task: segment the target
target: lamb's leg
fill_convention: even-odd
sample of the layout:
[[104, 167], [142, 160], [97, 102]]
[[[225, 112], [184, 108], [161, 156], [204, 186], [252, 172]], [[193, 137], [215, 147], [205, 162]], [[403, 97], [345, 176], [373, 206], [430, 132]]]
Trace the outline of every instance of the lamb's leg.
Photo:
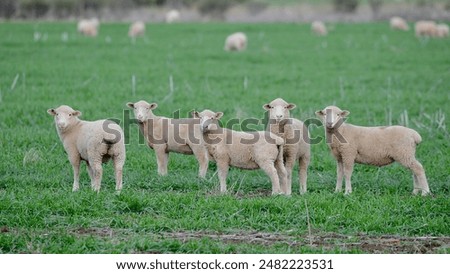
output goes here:
[[309, 163], [309, 158], [308, 156], [304, 156], [299, 159], [299, 180], [300, 190], [300, 194], [303, 194], [307, 192], [307, 171]]
[[283, 192], [281, 191], [279, 178], [275, 167], [273, 162], [269, 161], [266, 161], [260, 164], [259, 163], [260, 168], [268, 175], [271, 180], [272, 184], [272, 195], [277, 194], [282, 194]]
[[342, 190], [342, 184], [344, 173], [343, 162], [339, 160], [337, 162], [337, 179], [335, 192], [341, 192]]
[[89, 165], [89, 161], [86, 161], [86, 166], [89, 176], [91, 180], [91, 186], [93, 189], [94, 183], [94, 173], [90, 164]]
[[73, 186], [73, 191], [78, 191], [79, 189], [79, 180], [80, 164], [80, 160], [78, 156], [79, 155], [72, 157], [69, 159], [71, 163], [73, 170], [73, 175], [74, 179]]
[[420, 184], [416, 175], [414, 174], [412, 175], [413, 179], [413, 183], [414, 187], [413, 191], [413, 195], [417, 195], [419, 193], [420, 189]]
[[[285, 166], [287, 177], [286, 182], [287, 182], [285, 187], [282, 186], [284, 185], [281, 185], [281, 190], [288, 195], [290, 195], [292, 191], [292, 177], [293, 167], [295, 163], [295, 158], [291, 157], [288, 157], [285, 162]], [[284, 187], [286, 189], [283, 189]], [[290, 192], [289, 193], [289, 194], [286, 193]]]
[[282, 160], [276, 160], [275, 162], [275, 166], [278, 176], [281, 189], [286, 195], [291, 195], [292, 191], [290, 186], [288, 183], [288, 176], [287, 171], [284, 165]]
[[422, 196], [425, 196], [430, 194], [431, 193], [429, 187], [423, 166], [416, 160], [414, 165], [413, 166], [413, 171], [414, 173], [417, 177], [418, 184], [421, 188], [422, 192]]
[[167, 175], [167, 171], [168, 159], [169, 155], [167, 151], [166, 153], [166, 147], [165, 146], [161, 147], [155, 148], [156, 158], [157, 156], [158, 174], [162, 176], [163, 176]]
[[93, 171], [94, 177], [93, 191], [99, 192], [100, 191], [102, 176], [103, 171], [102, 168], [101, 160], [95, 160], [91, 162], [91, 166]]
[[347, 195], [351, 193], [352, 193], [351, 178], [351, 177], [353, 170], [353, 165], [354, 165], [353, 161], [345, 161], [343, 162], [345, 181], [345, 194]]
[[414, 177], [415, 175], [415, 180], [413, 179], [414, 183], [414, 187], [413, 194], [417, 194], [420, 190], [422, 192], [422, 196], [424, 196], [430, 194], [429, 186], [426, 177], [424, 169], [422, 165], [414, 158], [410, 159], [405, 158], [401, 159], [396, 159], [399, 163], [411, 170], [413, 174]]
[[113, 159], [115, 173], [116, 187], [116, 191], [121, 191], [123, 182], [123, 173], [124, 157], [121, 155], [115, 155]]
[[208, 154], [206, 150], [203, 146], [197, 145], [193, 145], [191, 148], [199, 164], [199, 174], [198, 174], [200, 178], [205, 178], [206, 176], [209, 161]]
[[220, 191], [221, 193], [225, 193], [227, 190], [226, 181], [229, 168], [229, 164], [226, 162], [217, 162], [218, 174], [219, 179], [220, 183]]

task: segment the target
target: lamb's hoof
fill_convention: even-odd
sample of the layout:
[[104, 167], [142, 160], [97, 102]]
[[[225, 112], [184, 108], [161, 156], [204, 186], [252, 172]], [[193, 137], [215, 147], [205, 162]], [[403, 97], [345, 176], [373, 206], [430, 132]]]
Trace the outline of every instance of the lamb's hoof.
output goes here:
[[423, 190], [422, 189], [422, 194], [420, 195], [425, 196], [432, 196], [431, 192]]
[[98, 193], [99, 193], [100, 189], [99, 187], [92, 187], [92, 190]]
[[72, 190], [73, 192], [77, 192], [79, 190], [78, 186], [76, 189], [75, 186]]
[[220, 190], [219, 195], [225, 195], [229, 194], [227, 190]]
[[[419, 193], [419, 189], [414, 189], [412, 193], [413, 195], [417, 195]], [[423, 195], [423, 192], [422, 193]]]
[[344, 195], [348, 196], [349, 195], [353, 192], [351, 191], [345, 191]]

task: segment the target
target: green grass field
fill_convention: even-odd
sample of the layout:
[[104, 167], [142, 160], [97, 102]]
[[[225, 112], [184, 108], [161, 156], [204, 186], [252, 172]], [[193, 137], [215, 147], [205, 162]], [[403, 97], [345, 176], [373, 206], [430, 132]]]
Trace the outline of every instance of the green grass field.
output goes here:
[[[450, 71], [450, 39], [416, 39], [412, 32], [393, 32], [384, 23], [362, 24], [336, 24], [328, 37], [316, 37], [310, 34], [309, 25], [287, 24], [151, 24], [147, 26], [147, 36], [133, 42], [126, 36], [128, 24], [103, 24], [96, 39], [81, 37], [75, 31], [75, 23], [0, 23], [0, 253], [349, 253], [449, 253], [450, 249], [450, 162], [449, 137]], [[420, 133], [423, 139], [416, 154], [424, 166], [433, 195], [429, 197], [412, 196], [412, 178], [410, 172], [397, 164], [382, 168], [358, 165], [353, 174], [353, 195], [335, 194], [336, 165], [324, 142], [312, 146], [312, 161], [309, 169], [308, 194], [300, 196], [295, 182], [292, 197], [271, 196], [271, 183], [263, 172], [231, 169], [228, 179], [229, 194], [220, 196], [215, 164], [211, 163], [206, 180], [197, 179], [197, 165], [195, 157], [171, 154], [168, 177], [157, 176], [155, 153], [139, 141], [139, 131], [135, 124], [128, 129], [127, 161], [124, 172], [124, 189], [120, 195], [115, 194], [112, 164], [105, 166], [101, 192], [97, 194], [91, 190], [88, 176], [83, 163], [80, 192], [72, 193], [72, 170], [47, 109], [66, 104], [83, 111], [82, 119], [123, 118], [126, 102], [143, 99], [160, 104], [155, 114], [171, 116], [178, 109], [184, 118], [193, 109], [208, 109], [225, 112], [224, 121], [234, 118], [263, 118], [262, 105], [279, 96], [297, 105], [292, 116], [304, 120], [314, 117], [314, 111], [333, 103], [351, 112], [348, 122], [361, 125], [406, 124]], [[225, 36], [234, 31], [245, 31], [249, 38], [248, 51], [241, 53], [227, 53], [222, 50]], [[311, 136], [324, 136], [322, 127], [311, 127]], [[33, 40], [34, 32], [42, 33], [42, 39]], [[169, 92], [170, 77], [173, 81], [174, 93]], [[133, 95], [132, 78], [134, 74], [136, 84]], [[61, 38], [64, 32], [68, 34], [67, 42]], [[299, 180], [295, 169], [294, 182]]]

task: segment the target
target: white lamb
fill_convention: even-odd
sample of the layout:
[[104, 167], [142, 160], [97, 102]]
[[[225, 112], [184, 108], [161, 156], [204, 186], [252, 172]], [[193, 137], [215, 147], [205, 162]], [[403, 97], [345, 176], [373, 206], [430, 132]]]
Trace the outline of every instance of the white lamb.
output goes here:
[[201, 112], [193, 112], [194, 117], [199, 118], [205, 146], [211, 159], [217, 163], [220, 186], [220, 190], [222, 193], [226, 192], [226, 180], [228, 172], [230, 166], [248, 170], [261, 169], [270, 177], [272, 184], [272, 194], [287, 194], [286, 184], [287, 176], [285, 168], [283, 164], [283, 139], [267, 131], [245, 132], [240, 132], [220, 127], [218, 121], [224, 113], [220, 112], [215, 113], [209, 110], [205, 110]]
[[130, 25], [129, 32], [128, 31], [128, 36], [131, 37], [143, 36], [145, 33], [145, 23], [141, 21], [137, 21]]
[[420, 135], [414, 130], [401, 126], [371, 127], [365, 127], [344, 123], [344, 118], [348, 116], [350, 112], [346, 110], [342, 110], [335, 106], [329, 106], [324, 109], [316, 112], [316, 113], [322, 120], [325, 126], [326, 137], [328, 145], [337, 161], [337, 177], [336, 192], [342, 191], [342, 179], [345, 175], [345, 194], [349, 194], [352, 192], [351, 179], [354, 163], [368, 164], [381, 167], [392, 163], [395, 161], [399, 163], [412, 171], [414, 186], [413, 194], [417, 194], [420, 190], [423, 196], [430, 193], [429, 188], [423, 167], [415, 158], [415, 153], [416, 147], [421, 141]]
[[169, 11], [166, 13], [165, 21], [168, 23], [171, 23], [179, 21], [181, 16], [179, 11], [175, 9], [173, 9]]
[[267, 126], [267, 130], [283, 138], [285, 143], [283, 149], [283, 157], [287, 173], [287, 186], [288, 194], [291, 194], [292, 177], [292, 173], [294, 165], [297, 160], [299, 161], [299, 179], [300, 193], [303, 194], [307, 192], [307, 171], [310, 160], [310, 150], [308, 129], [307, 128], [302, 121], [290, 117], [290, 110], [294, 109], [297, 105], [289, 103], [280, 98], [278, 98], [267, 104], [263, 105], [263, 108], [269, 112], [269, 122]]
[[322, 36], [326, 36], [328, 32], [326, 27], [324, 23], [321, 21], [314, 21], [313, 23], [312, 21], [311, 28], [312, 32], [313, 32], [317, 35]]
[[435, 22], [433, 21], [427, 21], [423, 20], [425, 21], [420, 21], [416, 22], [415, 27], [415, 33], [417, 37], [422, 36], [433, 37], [437, 36], [437, 26]]
[[441, 23], [443, 24], [438, 24], [436, 27], [436, 36], [440, 38], [448, 37], [449, 35], [449, 26], [445, 24]]
[[97, 18], [93, 18], [91, 19], [83, 19], [78, 22], [77, 28], [78, 32], [86, 36], [89, 36], [94, 37], [98, 35], [99, 20]]
[[47, 112], [54, 117], [57, 132], [63, 145], [73, 169], [74, 175], [73, 191], [79, 190], [79, 171], [81, 161], [85, 161], [87, 165], [87, 169], [91, 180], [91, 185], [94, 190], [98, 192], [101, 186], [102, 172], [102, 164], [112, 159], [115, 171], [116, 189], [119, 192], [122, 188], [122, 174], [124, 162], [126, 157], [123, 132], [120, 126], [109, 120], [85, 121], [79, 119], [81, 112], [65, 105], [63, 105], [55, 109], [48, 109]]
[[246, 49], [247, 45], [247, 37], [244, 33], [240, 32], [239, 32], [231, 34], [227, 37], [225, 42], [224, 49], [226, 51], [243, 51]]
[[199, 164], [199, 177], [205, 178], [209, 161], [207, 152], [202, 142], [202, 136], [198, 119], [189, 118], [183, 119], [173, 119], [161, 116], [157, 116], [153, 114], [152, 110], [156, 109], [158, 105], [155, 103], [150, 103], [142, 100], [135, 103], [127, 103], [128, 107], [133, 109], [141, 131], [146, 140], [149, 147], [155, 150], [159, 175], [167, 175], [167, 168], [169, 156], [169, 152], [173, 152], [190, 155], [194, 154]]
[[390, 19], [390, 25], [391, 29], [396, 30], [408, 31], [409, 29], [409, 27], [407, 23], [403, 18], [396, 16], [395, 16]]

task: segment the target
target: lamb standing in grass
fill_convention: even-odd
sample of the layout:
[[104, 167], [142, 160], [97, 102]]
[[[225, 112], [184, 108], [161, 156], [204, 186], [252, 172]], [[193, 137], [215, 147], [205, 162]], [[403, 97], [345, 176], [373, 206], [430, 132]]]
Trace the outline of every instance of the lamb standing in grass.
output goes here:
[[219, 112], [215, 113], [209, 110], [205, 110], [202, 112], [193, 112], [194, 117], [199, 118], [201, 129], [203, 133], [204, 142], [211, 159], [217, 163], [219, 180], [220, 180], [220, 190], [222, 193], [226, 192], [226, 180], [229, 168], [231, 166], [249, 170], [256, 169], [261, 169], [270, 177], [272, 184], [272, 194], [287, 193], [286, 184], [287, 176], [285, 168], [283, 164], [283, 139], [267, 131], [247, 132], [240, 132], [220, 127], [218, 121], [222, 117], [223, 113]]
[[129, 32], [128, 31], [128, 36], [131, 37], [143, 36], [145, 33], [145, 26], [144, 22], [140, 21], [137, 21], [130, 25]]
[[436, 25], [436, 36], [440, 38], [448, 37], [449, 35], [449, 26], [443, 23]]
[[395, 16], [390, 19], [390, 25], [391, 29], [396, 30], [408, 31], [409, 29], [409, 27], [407, 23], [403, 18], [396, 16]]
[[159, 175], [167, 175], [167, 169], [169, 152], [173, 152], [190, 155], [194, 154], [199, 164], [199, 176], [203, 179], [206, 175], [209, 161], [207, 152], [202, 142], [199, 120], [190, 118], [184, 119], [172, 119], [165, 117], [154, 115], [152, 111], [157, 108], [157, 103], [148, 103], [142, 100], [135, 103], [127, 103], [128, 108], [133, 108], [135, 116], [138, 121], [141, 132], [146, 139], [149, 147], [155, 150]]
[[414, 186], [413, 194], [417, 194], [420, 190], [423, 196], [430, 193], [429, 188], [423, 167], [415, 158], [415, 153], [416, 147], [421, 141], [420, 135], [414, 130], [401, 126], [371, 127], [365, 127], [357, 126], [345, 123], [343, 119], [349, 115], [349, 111], [340, 109], [335, 106], [329, 106], [315, 114], [320, 117], [325, 125], [326, 136], [328, 145], [337, 161], [337, 177], [336, 192], [342, 191], [342, 179], [345, 175], [345, 194], [349, 194], [352, 192], [351, 179], [354, 163], [370, 164], [381, 167], [392, 163], [396, 161], [412, 171]]
[[84, 19], [79, 21], [77, 27], [78, 32], [86, 36], [95, 37], [98, 35], [99, 20], [97, 18], [94, 18], [90, 19]]
[[174, 8], [166, 13], [165, 20], [168, 23], [172, 23], [180, 20], [180, 12]]
[[310, 160], [310, 150], [308, 130], [302, 121], [290, 117], [290, 110], [294, 109], [297, 105], [288, 103], [281, 98], [277, 98], [268, 104], [263, 105], [263, 108], [269, 112], [269, 118], [270, 120], [267, 126], [267, 130], [283, 138], [285, 143], [283, 150], [283, 156], [287, 174], [287, 186], [288, 194], [291, 194], [292, 177], [292, 173], [294, 165], [297, 160], [299, 161], [299, 179], [300, 193], [303, 194], [307, 192], [307, 171]]
[[328, 32], [326, 27], [324, 23], [321, 21], [314, 21], [313, 23], [312, 21], [311, 28], [312, 32], [319, 36], [326, 36]]
[[246, 49], [247, 45], [247, 37], [244, 33], [240, 32], [239, 32], [229, 35], [226, 39], [224, 49], [226, 51], [243, 51]]
[[73, 168], [74, 176], [73, 191], [79, 190], [79, 171], [81, 161], [85, 161], [87, 165], [87, 169], [91, 180], [91, 185], [94, 190], [98, 192], [101, 186], [102, 172], [102, 164], [111, 159], [114, 164], [116, 184], [116, 191], [122, 190], [122, 172], [126, 156], [124, 142], [124, 135], [120, 126], [109, 120], [85, 121], [79, 119], [81, 112], [73, 109], [65, 104], [55, 109], [48, 109], [47, 111], [50, 115], [54, 116], [57, 132], [68, 155], [69, 160]]
[[433, 21], [428, 21], [422, 20], [424, 21], [420, 21], [416, 22], [415, 27], [415, 33], [417, 37], [423, 36], [432, 37], [438, 36], [437, 35], [437, 26], [435, 22]]

